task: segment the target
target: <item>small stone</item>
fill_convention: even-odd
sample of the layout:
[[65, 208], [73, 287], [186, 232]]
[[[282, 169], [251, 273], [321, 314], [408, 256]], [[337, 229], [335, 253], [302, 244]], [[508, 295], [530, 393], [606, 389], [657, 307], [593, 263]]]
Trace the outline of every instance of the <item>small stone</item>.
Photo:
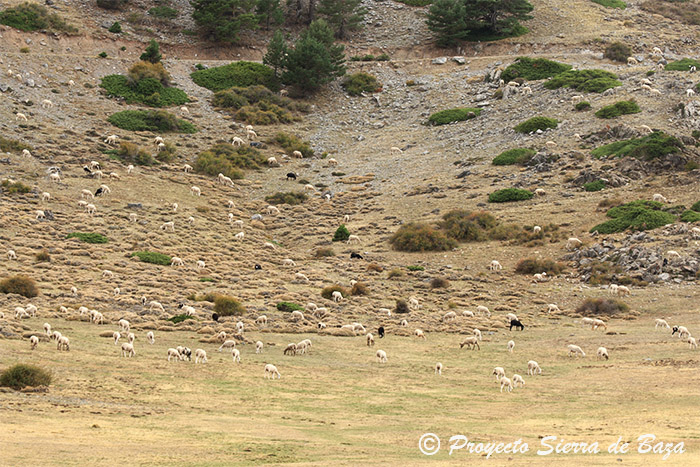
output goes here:
[[447, 60], [447, 58], [445, 57], [439, 57], [434, 59], [433, 59], [431, 63], [433, 64], [440, 65], [446, 64]]

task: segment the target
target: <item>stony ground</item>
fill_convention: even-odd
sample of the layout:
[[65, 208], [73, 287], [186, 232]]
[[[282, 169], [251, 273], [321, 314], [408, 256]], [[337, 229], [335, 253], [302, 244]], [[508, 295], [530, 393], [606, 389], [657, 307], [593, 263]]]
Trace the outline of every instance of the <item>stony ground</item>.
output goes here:
[[[593, 239], [585, 232], [605, 218], [597, 203], [610, 197], [630, 201], [660, 193], [687, 207], [698, 200], [698, 174], [594, 160], [590, 155], [607, 123], [571, 108], [571, 90], [548, 91], [534, 81], [531, 94], [498, 101], [483, 75], [523, 54], [556, 59], [580, 68], [602, 68], [618, 73], [624, 85], [610, 95], [586, 95], [594, 110], [622, 99], [635, 98], [643, 111], [610, 123], [633, 135], [642, 124], [684, 137], [700, 127], [694, 118], [681, 118], [674, 109], [697, 80], [691, 73], [661, 72], [650, 78], [662, 99], [641, 91], [641, 81], [654, 65], [649, 49], [659, 45], [669, 59], [697, 55], [696, 30], [641, 12], [633, 1], [626, 11], [607, 10], [589, 1], [541, 2], [525, 36], [494, 43], [468, 45], [463, 52], [465, 63], [432, 64], [433, 58], [458, 54], [423, 46], [422, 10], [389, 1], [371, 3], [370, 26], [347, 46], [352, 54], [388, 52], [391, 62], [349, 64], [349, 70], [374, 73], [384, 86], [378, 97], [346, 97], [336, 82], [310, 101], [313, 110], [295, 125], [255, 128], [263, 141], [281, 130], [299, 135], [340, 162], [336, 168], [320, 157], [248, 173], [235, 189], [223, 187], [210, 177], [183, 173], [182, 165], [216, 142], [245, 134], [238, 123], [210, 107], [210, 92], [195, 85], [188, 76], [197, 62], [213, 67], [234, 58], [259, 58], [264, 41], [250, 48], [202, 48], [187, 36], [151, 25], [162, 35], [167, 67], [177, 85], [195, 99], [185, 116], [201, 130], [194, 135], [165, 135], [178, 148], [176, 162], [127, 174], [124, 165], [103, 155], [105, 136], [115, 133], [150, 150], [155, 134], [120, 131], [105, 121], [111, 113], [135, 107], [104, 98], [97, 87], [102, 76], [125, 72], [143, 50], [144, 31], [133, 29], [116, 41], [99, 26], [129, 13], [79, 15], [86, 4], [65, 1], [55, 7], [87, 32], [70, 38], [0, 29], [0, 135], [32, 145], [32, 157], [6, 153], [0, 156], [0, 179], [13, 178], [34, 188], [28, 195], [2, 195], [0, 204], [2, 276], [22, 272], [37, 279], [42, 294], [32, 301], [40, 308], [38, 319], [15, 321], [13, 309], [28, 302], [20, 296], [0, 295], [2, 367], [21, 360], [53, 368], [58, 382], [45, 394], [0, 393], [2, 418], [15, 420], [6, 435], [14, 465], [37, 460], [18, 440], [49, 442], [76, 462], [107, 463], [114, 437], [122, 433], [138, 463], [223, 464], [231, 462], [325, 464], [321, 449], [330, 443], [336, 450], [330, 462], [346, 464], [387, 455], [387, 463], [421, 463], [415, 442], [424, 431], [477, 433], [481, 439], [509, 440], [532, 432], [593, 441], [598, 430], [632, 439], [647, 431], [669, 441], [685, 440], [690, 452], [667, 462], [697, 459], [697, 428], [685, 418], [696, 404], [698, 354], [667, 333], [652, 330], [654, 317], [697, 330], [696, 287], [680, 269], [697, 261], [698, 242], [682, 229], [657, 230], [642, 237], [622, 234]], [[584, 251], [644, 250], [643, 258], [659, 257], [672, 248], [683, 256], [662, 281], [655, 277], [625, 300], [633, 312], [612, 321], [607, 334], [577, 328], [575, 309], [584, 298], [608, 296], [605, 289], [582, 282], [582, 258], [563, 249], [572, 234], [584, 240]], [[402, 222], [435, 221], [452, 209], [487, 209], [505, 222], [560, 226], [551, 240], [533, 247], [490, 241], [442, 253], [406, 254], [390, 250], [387, 240]], [[215, 334], [222, 330], [235, 334], [235, 318], [210, 321], [211, 303], [188, 300], [188, 296], [219, 291], [239, 297], [245, 306], [243, 342], [265, 341], [264, 358], [243, 345], [244, 363], [239, 369], [216, 351]], [[521, 146], [543, 149], [546, 141], [556, 141], [558, 160], [541, 170], [493, 167], [489, 161], [503, 150]], [[506, 403], [488, 376], [494, 365], [524, 373], [523, 362], [533, 358], [546, 368], [543, 384], [530, 381]], [[373, 332], [380, 323], [388, 329], [389, 370], [379, 370], [362, 337], [340, 338], [338, 326], [359, 321]], [[290, 170], [320, 188], [302, 207], [280, 206], [281, 215], [266, 215], [264, 197], [278, 191], [300, 190], [302, 186], [284, 178]], [[525, 256], [569, 261], [567, 272], [541, 285], [512, 271]], [[118, 349], [99, 333], [113, 330], [119, 317], [130, 319], [138, 335], [135, 360], [119, 360]], [[203, 369], [165, 364], [165, 348], [185, 342], [206, 349], [212, 361]], [[27, 337], [39, 332], [44, 321], [71, 336], [71, 354], [57, 354], [49, 342], [30, 353]], [[458, 106], [478, 106], [484, 110], [479, 119], [435, 128], [423, 125], [432, 112]], [[546, 189], [546, 196], [501, 207], [486, 204], [487, 193], [510, 186]], [[623, 67], [602, 59], [602, 42], [625, 37], [642, 64]], [[280, 300], [328, 307], [328, 315], [294, 323], [274, 307]], [[321, 288], [333, 284], [349, 286], [351, 279], [366, 283], [370, 294], [334, 303], [319, 296]], [[536, 114], [560, 119], [560, 127], [542, 135], [518, 136], [511, 127]], [[130, 252], [149, 249], [184, 258], [184, 268], [154, 266], [129, 257]], [[571, 181], [590, 172], [620, 179], [621, 186], [590, 194]], [[408, 327], [398, 325], [402, 317], [377, 311], [411, 295], [419, 298], [422, 310], [410, 314]], [[82, 189], [95, 190], [103, 182], [113, 193], [96, 201], [97, 213], [90, 217], [76, 205]], [[476, 326], [485, 333], [483, 353], [456, 354], [456, 344]], [[307, 336], [315, 343], [312, 356], [283, 359], [281, 346]], [[81, 167], [95, 159], [122, 180], [87, 179]], [[349, 230], [361, 238], [359, 246], [329, 241], [347, 213]], [[490, 307], [492, 314], [442, 323], [444, 312], [474, 310], [478, 304]], [[162, 319], [178, 313], [178, 303], [196, 306], [196, 321], [173, 325]], [[89, 245], [65, 236], [74, 231], [103, 233], [111, 239], [106, 245]], [[108, 324], [99, 327], [81, 321], [76, 311], [82, 305], [103, 312]], [[260, 377], [265, 361], [279, 365], [284, 380], [269, 388]], [[503, 326], [506, 313], [515, 312], [533, 333], [512, 334]], [[565, 344], [578, 342], [589, 354], [585, 363], [567, 362]], [[445, 363], [447, 385], [428, 383], [437, 358]], [[238, 229], [228, 223], [228, 213], [244, 221], [244, 242], [232, 240]], [[590, 363], [599, 344], [611, 350], [611, 362]], [[139, 303], [142, 296], [164, 303], [165, 313], [152, 312]], [[61, 184], [51, 184], [45, 171], [52, 165], [64, 170]], [[97, 440], [94, 453], [76, 446], [75, 440], [91, 435]], [[538, 416], [505, 424], [502, 417], [522, 414], [524, 405]], [[516, 335], [517, 361], [505, 351], [505, 343]], [[318, 259], [313, 254], [320, 247], [332, 247], [336, 256]], [[430, 289], [434, 276], [450, 280], [448, 289]], [[150, 349], [144, 341], [146, 329], [157, 333], [157, 344]], [[54, 220], [35, 220], [36, 209], [51, 210]], [[427, 343], [410, 337], [417, 327], [427, 331]], [[268, 315], [269, 325], [261, 330], [253, 321], [261, 314]], [[493, 258], [505, 267], [499, 274], [486, 269]], [[52, 261], [40, 263], [33, 256], [46, 248]], [[548, 303], [557, 303], [563, 313], [545, 314]], [[6, 249], [16, 250], [18, 261], [5, 261]], [[592, 465], [612, 461], [607, 457], [581, 460]], [[167, 221], [175, 221], [175, 233], [159, 229]], [[202, 188], [202, 198], [189, 195], [191, 185]], [[440, 414], [424, 408], [441, 399]], [[465, 415], [453, 416], [453, 406], [443, 401], [454, 401]], [[46, 97], [56, 104], [49, 110], [38, 105]], [[651, 458], [640, 456], [624, 460], [647, 464]], [[28, 115], [27, 123], [15, 121], [16, 111]], [[49, 203], [39, 201], [43, 190], [53, 195]], [[399, 268], [404, 275], [389, 279], [388, 271]], [[369, 433], [382, 433], [377, 440], [365, 445]], [[361, 252], [365, 260], [349, 260], [352, 251]], [[367, 270], [370, 261], [381, 266], [382, 272]], [[101, 278], [105, 268], [115, 272], [112, 279]], [[403, 155], [390, 155], [391, 146], [401, 147]], [[423, 265], [424, 271], [407, 271], [408, 265]], [[295, 279], [297, 271], [309, 277], [309, 283]], [[286, 257], [295, 260], [296, 267], [283, 267]], [[549, 462], [570, 465], [563, 455]], [[280, 156], [279, 149], [271, 145], [266, 154]], [[185, 446], [181, 454], [169, 454], [174, 446]], [[197, 259], [207, 262], [204, 270], [195, 269]], [[468, 404], [481, 400], [475, 413]], [[262, 246], [274, 240], [275, 251]], [[328, 189], [330, 202], [319, 196]], [[259, 212], [263, 222], [250, 221]]]

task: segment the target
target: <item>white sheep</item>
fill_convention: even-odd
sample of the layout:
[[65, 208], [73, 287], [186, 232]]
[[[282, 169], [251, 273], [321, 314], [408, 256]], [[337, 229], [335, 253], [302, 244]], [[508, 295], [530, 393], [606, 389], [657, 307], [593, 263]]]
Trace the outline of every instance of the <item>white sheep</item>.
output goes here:
[[697, 349], [698, 347], [698, 345], [696, 340], [694, 337], [688, 336], [686, 341], [689, 345], [689, 347], [692, 351], [692, 349]]
[[186, 173], [190, 173], [193, 169], [193, 167], [192, 166], [188, 164], [184, 164], [183, 167], [183, 171]]
[[120, 319], [118, 322], [120, 329], [123, 332], [127, 332], [127, 334], [130, 330], [130, 323], [128, 320], [124, 319]]
[[618, 285], [616, 292], [618, 296], [622, 297], [627, 295], [631, 295], [631, 292], [629, 288], [625, 286]]
[[681, 257], [681, 256], [677, 251], [673, 250], [670, 250], [666, 252], [666, 254], [670, 259], [671, 257], [680, 259]]
[[22, 113], [16, 113], [16, 121], [21, 119], [22, 120], [26, 122], [28, 120], [26, 115]]
[[297, 353], [297, 344], [295, 343], [289, 343], [286, 347], [283, 352], [284, 355], [289, 355], [287, 354], [296, 355]]
[[127, 167], [127, 174], [130, 175], [133, 171], [134, 169], [134, 165], [130, 164]]
[[33, 335], [29, 338], [31, 349], [32, 350], [33, 350], [37, 347], [39, 343], [39, 339], [37, 336]]
[[501, 383], [500, 388], [500, 392], [503, 392], [504, 387], [506, 388], [507, 392], [512, 392], [513, 388], [513, 384], [511, 380], [512, 379], [506, 378], [508, 377], [503, 376], [500, 381]]
[[420, 329], [416, 329], [414, 332], [414, 333], [417, 338], [421, 338], [425, 340], [426, 338], [423, 331]]
[[261, 325], [267, 325], [267, 323], [268, 319], [266, 315], [262, 315], [257, 318], [256, 317], [255, 323]]
[[515, 342], [512, 340], [510, 340], [507, 344], [507, 348], [508, 352], [512, 353], [514, 349], [515, 345]]
[[671, 328], [669, 324], [663, 319], [656, 319], [655, 322], [655, 329], [657, 329], [660, 327], [669, 329]]
[[270, 364], [266, 364], [264, 368], [264, 377], [267, 379], [275, 379], [275, 375], [279, 379], [281, 379], [281, 375], [275, 365]]
[[70, 290], [71, 290], [71, 295], [75, 297], [76, 296], [77, 296], [78, 291], [76, 287], [74, 286], [72, 286]]
[[167, 147], [165, 143], [159, 143], [156, 148], [156, 151], [159, 152], [163, 151], [167, 149]]
[[121, 180], [121, 178], [119, 174], [115, 172], [111, 172], [110, 171], [109, 176], [110, 179]]
[[387, 361], [388, 361], [386, 352], [383, 350], [377, 350], [376, 355], [376, 357], [379, 363], [387, 363]]
[[167, 351], [168, 361], [169, 363], [171, 359], [171, 357], [173, 357], [177, 360], [182, 360], [182, 357], [180, 353], [177, 349], [173, 348], [169, 348]]
[[61, 350], [68, 351], [70, 350], [70, 345], [69, 338], [66, 336], [60, 336], [57, 340], [57, 350]]
[[92, 216], [93, 215], [96, 213], [96, 206], [93, 204], [87, 204], [87, 206], [85, 208], [87, 213]]
[[35, 212], [37, 221], [38, 220], [41, 220], [46, 218], [45, 213], [43, 210], [36, 210]]
[[534, 281], [535, 282], [543, 282], [547, 281], [547, 276], [546, 272], [541, 272], [543, 273], [538, 273], [533, 275]]
[[334, 302], [340, 302], [343, 298], [342, 293], [338, 291], [333, 291], [331, 295]]
[[403, 154], [403, 151], [398, 147], [391, 147], [390, 150], [391, 155], [399, 155]]
[[437, 362], [435, 366], [435, 374], [441, 375], [442, 374], [443, 364], [439, 362]]
[[30, 303], [31, 304], [26, 305], [25, 308], [26, 312], [32, 316], [30, 317], [35, 317], [38, 310], [36, 306]]
[[683, 338], [685, 338], [690, 337], [690, 333], [688, 329], [684, 326], [674, 326], [672, 334], [676, 332], [678, 332], [678, 337], [682, 339]]
[[110, 279], [114, 277], [114, 273], [110, 270], [103, 270], [102, 273], [102, 278], [106, 278]]
[[696, 227], [693, 227], [691, 230], [691, 235], [693, 239], [700, 239], [700, 228]]
[[406, 319], [402, 319], [404, 320], [401, 320], [400, 325], [403, 327], [407, 327], [408, 325], [408, 321]]
[[308, 191], [315, 192], [317, 191], [315, 187], [314, 186], [310, 184], [307, 184], [303, 186], [304, 191]]
[[196, 349], [195, 352], [195, 363], [207, 363], [207, 358], [206, 351], [202, 349]]
[[468, 336], [470, 337], [465, 337], [461, 343], [458, 345], [460, 345], [460, 349], [466, 346], [469, 349], [473, 350], [475, 349], [480, 350], [480, 346], [478, 342], [478, 337], [476, 336]]
[[242, 241], [245, 235], [244, 232], [240, 232], [236, 234], [235, 234], [233, 238], [236, 240], [241, 241]]
[[49, 176], [50, 181], [52, 182], [59, 183], [61, 182], [61, 178], [59, 174], [57, 173], [51, 173]]
[[226, 339], [227, 333], [223, 330], [218, 333], [216, 339], [222, 342], [224, 342]]
[[691, 97], [695, 96], [696, 92], [692, 89], [687, 89], [686, 92], [686, 97]]
[[163, 305], [160, 303], [156, 301], [151, 301], [149, 304], [149, 311], [153, 311], [154, 308], [159, 310], [159, 311], [163, 312], [165, 311]]
[[250, 141], [252, 141], [257, 138], [257, 136], [256, 132], [252, 129], [248, 128], [246, 131], [246, 138]]
[[201, 190], [200, 188], [196, 186], [192, 186], [190, 190], [190, 193], [193, 195], [197, 196], [201, 196]]
[[146, 335], [147, 340], [149, 344], [153, 345], [155, 343], [155, 339], [153, 331], [149, 331]]
[[256, 354], [262, 353], [263, 347], [263, 342], [261, 341], [257, 341], [255, 345], [256, 345]]
[[122, 343], [121, 348], [121, 352], [123, 357], [131, 357], [135, 356], [135, 351], [134, 347], [132, 343]]
[[17, 260], [17, 256], [14, 250], [8, 250], [7, 254], [8, 260]]
[[603, 321], [601, 319], [597, 319], [597, 318], [592, 320], [592, 330], [596, 330], [600, 327], [601, 327], [606, 330], [607, 330], [607, 324]]
[[103, 142], [109, 145], [112, 145], [117, 143], [120, 137], [118, 135], [114, 134], [113, 134], [109, 136]]
[[370, 347], [374, 346], [374, 338], [372, 333], [367, 333], [366, 336], [366, 342], [368, 347]]
[[475, 337], [479, 340], [483, 340], [482, 335], [482, 333], [478, 328], [474, 328], [472, 332]]
[[556, 312], [562, 312], [556, 304], [548, 304], [548, 308], [547, 312], [549, 313]]
[[243, 333], [244, 329], [244, 324], [242, 321], [238, 321], [236, 324], [236, 329], [239, 334]]
[[457, 314], [453, 311], [449, 311], [443, 315], [442, 320], [444, 322], [452, 321], [456, 321], [457, 317]]
[[504, 376], [505, 378], [505, 371], [503, 367], [495, 367], [493, 370], [492, 375], [495, 375], [496, 379], [496, 381], [500, 381]]
[[239, 350], [234, 348], [233, 350], [232, 348], [232, 358], [234, 363], [241, 363], [240, 352]]
[[569, 251], [573, 250], [582, 246], [582, 244], [581, 240], [575, 237], [569, 237], [567, 241], [565, 247], [565, 249]]
[[528, 367], [527, 374], [530, 375], [540, 374], [543, 372], [542, 371], [539, 365], [536, 361], [532, 360], [531, 360], [529, 361], [528, 362]]
[[603, 359], [607, 360], [609, 359], [608, 350], [604, 347], [599, 347], [597, 350], [597, 359]]
[[174, 221], [170, 221], [162, 224], [160, 228], [161, 230], [165, 231], [169, 229], [173, 232], [175, 231], [174, 225]]
[[653, 201], [663, 203], [668, 203], [668, 201], [666, 197], [659, 193], [655, 193], [654, 195], [653, 193], [652, 199]]
[[48, 192], [43, 192], [41, 195], [41, 200], [42, 202], [46, 202], [51, 200], [51, 194]]
[[582, 95], [575, 95], [571, 97], [571, 101], [572, 105], [575, 105], [581, 102], [584, 98], [584, 96]]
[[502, 266], [499, 261], [495, 260], [494, 260], [490, 263], [489, 268], [492, 271], [502, 270]]
[[298, 310], [294, 310], [291, 314], [291, 320], [296, 322], [299, 321], [304, 321], [304, 316], [302, 312]]
[[489, 310], [486, 306], [480, 305], [479, 304], [476, 308], [476, 312], [486, 316], [490, 318], [491, 314]]
[[30, 316], [23, 307], [15, 307], [15, 319], [29, 318]]
[[349, 235], [348, 239], [347, 240], [347, 244], [354, 243], [360, 243], [361, 241], [358, 235]]
[[220, 352], [224, 349], [231, 349], [236, 347], [236, 341], [234, 340], [226, 340], [226, 341], [222, 343], [218, 350]]
[[235, 136], [236, 137], [233, 137], [231, 144], [234, 146], [241, 146], [244, 144], [244, 140], [239, 137]]
[[177, 257], [172, 257], [171, 260], [171, 266], [184, 266], [184, 262], [181, 258]]
[[627, 64], [631, 66], [632, 65], [637, 65], [638, 63], [638, 61], [633, 57], [628, 57], [627, 60]]
[[475, 316], [473, 311], [468, 310], [464, 310], [463, 312], [462, 310], [462, 316], [467, 317], [473, 317]]
[[506, 319], [507, 323], [510, 323], [510, 321], [517, 320], [518, 320], [518, 316], [513, 313], [507, 313], [506, 315]]
[[44, 323], [43, 327], [44, 331], [48, 338], [50, 338], [52, 334], [51, 325], [48, 323]]
[[573, 356], [574, 354], [578, 359], [578, 356], [585, 357], [585, 353], [580, 347], [576, 345], [570, 344], [566, 347], [568, 348], [568, 353], [569, 357]]
[[265, 208], [268, 215], [276, 214], [280, 214], [280, 210], [275, 206], [271, 205], [269, 205]]

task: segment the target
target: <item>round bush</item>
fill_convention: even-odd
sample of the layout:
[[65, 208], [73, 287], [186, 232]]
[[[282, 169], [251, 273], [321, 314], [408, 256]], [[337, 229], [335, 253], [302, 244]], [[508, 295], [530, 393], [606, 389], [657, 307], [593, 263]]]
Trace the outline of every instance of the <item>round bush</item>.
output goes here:
[[480, 115], [482, 109], [476, 108], [456, 108], [454, 109], [449, 109], [437, 112], [431, 115], [428, 120], [432, 125], [441, 125], [448, 124], [453, 122], [470, 120]]
[[513, 188], [507, 188], [491, 193], [488, 198], [489, 202], [497, 203], [527, 200], [533, 198], [533, 193], [528, 190]]
[[337, 229], [332, 240], [333, 241], [345, 241], [349, 239], [350, 233], [349, 231], [344, 224], [341, 224]]
[[637, 104], [633, 99], [629, 101], [620, 101], [612, 105], [604, 107], [599, 110], [595, 113], [596, 117], [607, 119], [614, 118], [621, 115], [632, 114], [641, 112], [641, 110]]
[[360, 96], [363, 92], [370, 93], [378, 92], [382, 86], [377, 80], [375, 76], [362, 72], [358, 72], [348, 76], [343, 80], [341, 84], [348, 94], [352, 96]]
[[11, 294], [17, 294], [29, 298], [36, 297], [39, 293], [39, 291], [35, 281], [31, 278], [25, 275], [14, 275], [0, 281], [0, 293]]
[[265, 65], [257, 63], [244, 61], [240, 61], [226, 65], [193, 72], [191, 75], [192, 80], [198, 85], [206, 88], [215, 92], [237, 86], [244, 87], [255, 85], [262, 85], [276, 92], [279, 88], [279, 84], [273, 70]]
[[600, 191], [605, 188], [606, 184], [605, 181], [601, 180], [595, 180], [597, 181], [590, 182], [583, 185], [584, 190], [588, 192], [593, 192]]
[[132, 257], [136, 256], [143, 262], [160, 265], [170, 265], [172, 260], [170, 256], [163, 254], [155, 252], [145, 251], [141, 251], [132, 253]]
[[348, 290], [338, 285], [332, 285], [334, 286], [329, 286], [322, 289], [321, 294], [322, 297], [331, 300], [333, 292], [337, 291], [340, 292], [344, 299], [346, 297], [351, 293]]
[[578, 103], [574, 106], [575, 110], [580, 111], [585, 111], [590, 109], [591, 108], [591, 104], [590, 103], [586, 101], [583, 101]]
[[239, 301], [234, 298], [230, 296], [222, 295], [217, 295], [214, 299], [214, 311], [220, 316], [225, 316], [242, 315], [245, 311], [244, 307], [240, 303]]
[[628, 57], [632, 56], [632, 51], [630, 47], [624, 43], [618, 42], [614, 42], [606, 47], [604, 54], [604, 57], [616, 62], [626, 63]]
[[507, 67], [500, 76], [506, 83], [520, 77], [526, 80], [539, 80], [548, 78], [571, 69], [571, 65], [564, 64], [557, 62], [544, 59], [532, 59], [528, 57], [519, 57], [516, 62]]
[[531, 133], [540, 130], [552, 129], [557, 128], [558, 122], [556, 119], [546, 117], [538, 116], [539, 117], [534, 117], [518, 124], [514, 129], [517, 133]]
[[52, 376], [48, 371], [33, 365], [21, 364], [17, 364], [5, 370], [0, 374], [0, 386], [9, 387], [16, 390], [20, 390], [27, 387], [49, 386], [52, 381]]
[[536, 154], [536, 150], [525, 148], [517, 148], [509, 150], [503, 152], [493, 159], [492, 164], [501, 166], [506, 165], [524, 165]]
[[420, 223], [410, 223], [400, 227], [397, 232], [393, 235], [389, 241], [395, 250], [411, 252], [434, 251], [444, 251], [457, 247], [456, 241], [447, 237], [444, 233], [433, 228], [426, 224]]

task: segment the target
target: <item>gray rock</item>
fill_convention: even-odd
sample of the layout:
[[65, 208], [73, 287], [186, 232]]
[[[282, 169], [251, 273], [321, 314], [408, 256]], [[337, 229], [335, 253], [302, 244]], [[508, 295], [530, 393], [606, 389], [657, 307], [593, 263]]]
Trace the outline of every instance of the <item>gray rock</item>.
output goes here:
[[433, 59], [431, 63], [433, 64], [440, 65], [446, 64], [447, 60], [447, 58], [445, 57], [439, 57], [434, 59]]
[[658, 276], [658, 280], [666, 282], [664, 281], [666, 281], [670, 280], [671, 276], [669, 273], [663, 273]]
[[127, 206], [128, 209], [141, 209], [142, 207], [142, 203], [128, 203]]
[[452, 58], [453, 61], [460, 65], [465, 65], [466, 63], [466, 59], [463, 57], [457, 56]]

